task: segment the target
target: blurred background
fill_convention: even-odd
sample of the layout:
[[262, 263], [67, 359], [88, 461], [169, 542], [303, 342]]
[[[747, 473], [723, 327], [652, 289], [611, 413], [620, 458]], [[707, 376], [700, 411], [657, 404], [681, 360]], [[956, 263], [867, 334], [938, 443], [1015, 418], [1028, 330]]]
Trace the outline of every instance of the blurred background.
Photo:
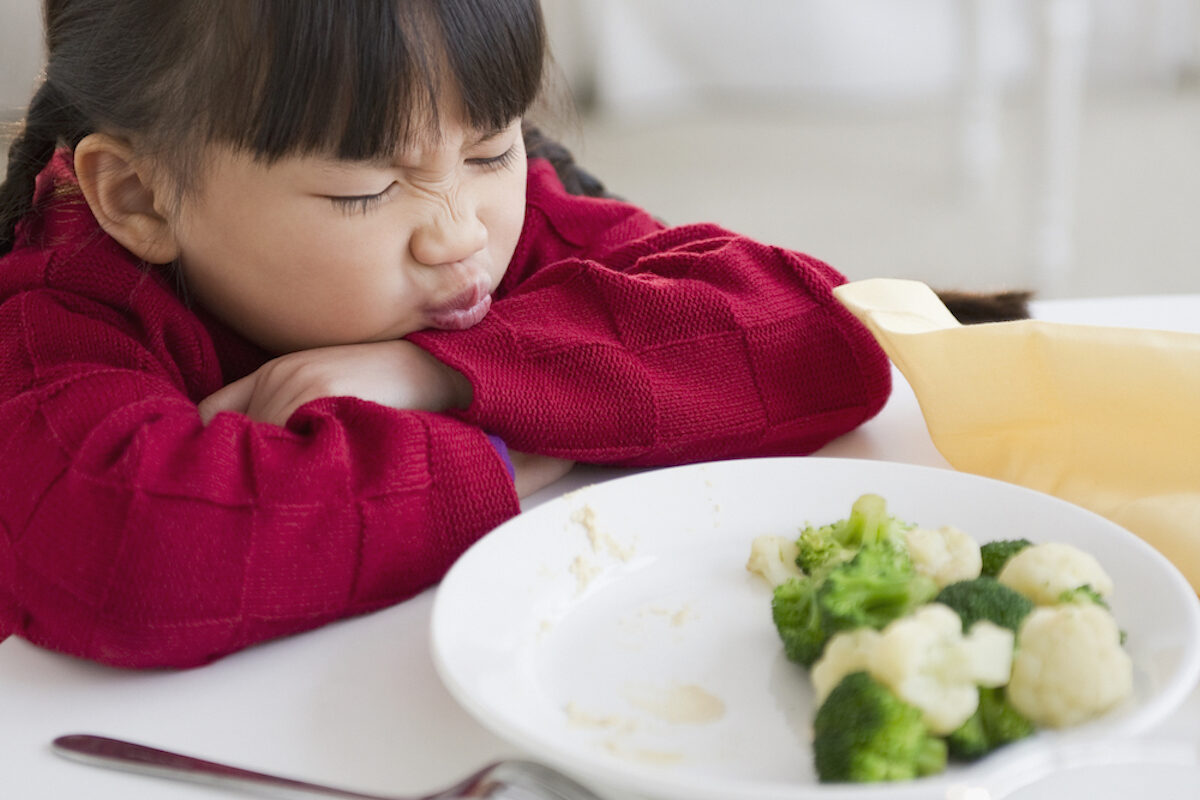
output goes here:
[[1200, 291], [1200, 0], [544, 0], [559, 68], [582, 111], [576, 121], [558, 129], [583, 163], [619, 193], [674, 223], [712, 220], [758, 238], [809, 252], [832, 263], [852, 278], [889, 276], [921, 279], [943, 289], [1035, 288], [1041, 297]]
[[[1041, 297], [1200, 292], [1200, 0], [543, 0], [561, 85], [542, 120], [608, 188], [672, 223], [714, 221], [759, 239], [812, 253], [854, 278], [885, 276], [920, 279], [942, 289], [1034, 288]], [[0, 0], [0, 105], [9, 120], [19, 119], [41, 65], [40, 4], [32, 0]]]

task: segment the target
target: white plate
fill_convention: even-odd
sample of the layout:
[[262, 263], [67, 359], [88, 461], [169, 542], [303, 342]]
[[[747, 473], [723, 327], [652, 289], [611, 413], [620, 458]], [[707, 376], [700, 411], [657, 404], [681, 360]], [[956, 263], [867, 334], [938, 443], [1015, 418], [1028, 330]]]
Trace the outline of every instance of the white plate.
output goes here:
[[[520, 515], [481, 539], [454, 566], [438, 589], [432, 620], [433, 651], [441, 677], [457, 700], [484, 725], [534, 756], [592, 782], [653, 797], [695, 800], [801, 800], [855, 792], [855, 797], [942, 797], [951, 785], [984, 780], [988, 769], [1012, 767], [1096, 735], [1134, 735], [1162, 719], [1188, 695], [1200, 674], [1200, 613], [1195, 596], [1181, 575], [1144, 541], [1094, 514], [1049, 496], [993, 480], [941, 469], [852, 459], [784, 458], [711, 463], [649, 472], [581, 489]], [[1134, 698], [1104, 718], [1061, 734], [1041, 733], [969, 767], [953, 767], [944, 775], [907, 783], [851, 787], [817, 784], [811, 762], [810, 729], [813, 712], [808, 674], [786, 660], [770, 617], [770, 587], [744, 569], [752, 539], [761, 533], [794, 536], [805, 522], [824, 523], [846, 516], [854, 499], [867, 491], [881, 494], [898, 517], [927, 526], [957, 525], [981, 542], [1003, 538], [1062, 541], [1080, 546], [1097, 557], [1116, 583], [1112, 606], [1135, 666]]]

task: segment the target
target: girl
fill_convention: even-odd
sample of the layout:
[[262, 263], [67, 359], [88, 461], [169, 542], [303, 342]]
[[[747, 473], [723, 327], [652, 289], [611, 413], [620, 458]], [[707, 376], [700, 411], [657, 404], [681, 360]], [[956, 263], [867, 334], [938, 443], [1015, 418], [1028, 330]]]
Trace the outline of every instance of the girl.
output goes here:
[[0, 630], [66, 653], [122, 666], [193, 666], [261, 641], [395, 603], [433, 584], [471, 542], [519, 510], [517, 497], [558, 478], [573, 462], [662, 466], [708, 459], [808, 453], [877, 413], [889, 393], [890, 367], [872, 339], [830, 296], [841, 275], [814, 259], [748, 241], [709, 224], [670, 229], [623, 202], [568, 195], [548, 161], [526, 158], [521, 123], [541, 84], [546, 37], [537, 0], [49, 0], [44, 6], [49, 60], [0, 187], [0, 537]]

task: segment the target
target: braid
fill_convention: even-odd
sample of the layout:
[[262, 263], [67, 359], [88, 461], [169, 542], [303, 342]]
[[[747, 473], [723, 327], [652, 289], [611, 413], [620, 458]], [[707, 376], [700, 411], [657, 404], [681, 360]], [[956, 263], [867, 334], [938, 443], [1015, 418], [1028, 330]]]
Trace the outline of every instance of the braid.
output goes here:
[[53, 156], [63, 126], [64, 106], [58, 93], [48, 81], [43, 83], [32, 99], [22, 130], [14, 139], [9, 150], [6, 176], [0, 187], [0, 255], [7, 254], [14, 246], [16, 225], [32, 208], [37, 176]]
[[545, 135], [540, 129], [524, 121], [522, 130], [528, 158], [544, 158], [551, 163], [568, 193], [594, 197], [614, 197], [607, 190], [603, 183], [580, 167], [566, 147]]

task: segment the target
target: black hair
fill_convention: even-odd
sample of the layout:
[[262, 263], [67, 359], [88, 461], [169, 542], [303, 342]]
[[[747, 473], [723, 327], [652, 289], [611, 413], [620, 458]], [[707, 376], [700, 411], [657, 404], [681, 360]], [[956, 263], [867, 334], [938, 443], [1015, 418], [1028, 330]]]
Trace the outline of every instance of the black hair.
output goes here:
[[35, 180], [58, 146], [74, 147], [84, 136], [99, 131], [130, 137], [142, 149], [159, 155], [181, 193], [188, 191], [197, 177], [202, 144], [223, 143], [268, 162], [290, 155], [319, 153], [356, 161], [391, 156], [401, 147], [438, 128], [438, 99], [449, 89], [460, 99], [464, 123], [481, 130], [499, 130], [526, 113], [540, 92], [546, 53], [546, 33], [538, 0], [45, 0], [44, 13], [47, 60], [45, 78], [32, 99], [22, 129], [10, 146], [6, 178], [0, 188], [0, 255], [12, 249], [16, 222], [31, 210]]

